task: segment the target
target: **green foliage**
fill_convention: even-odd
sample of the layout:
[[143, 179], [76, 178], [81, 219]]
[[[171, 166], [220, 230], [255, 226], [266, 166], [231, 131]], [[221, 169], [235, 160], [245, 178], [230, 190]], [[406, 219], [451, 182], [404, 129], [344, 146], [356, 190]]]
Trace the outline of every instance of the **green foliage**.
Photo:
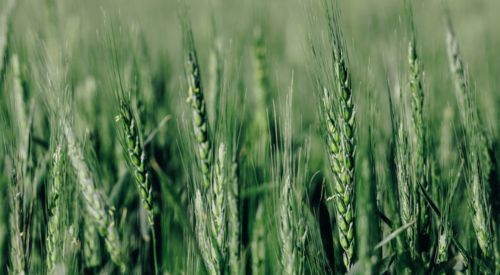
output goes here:
[[500, 43], [497, 14], [500, 5], [494, 1], [348, 1], [326, 0], [187, 1], [7, 0], [0, 3], [0, 197], [0, 258], [0, 273], [25, 274], [375, 274], [497, 274], [499, 270], [499, 155], [500, 66], [497, 50]]

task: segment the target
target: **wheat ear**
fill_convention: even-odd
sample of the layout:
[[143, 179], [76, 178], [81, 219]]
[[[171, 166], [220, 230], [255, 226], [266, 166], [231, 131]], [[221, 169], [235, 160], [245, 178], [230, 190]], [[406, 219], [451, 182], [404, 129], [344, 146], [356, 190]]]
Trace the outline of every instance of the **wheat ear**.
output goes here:
[[188, 103], [190, 103], [192, 109], [194, 134], [198, 145], [198, 155], [200, 162], [200, 166], [203, 178], [203, 183], [206, 189], [210, 185], [211, 177], [211, 146], [209, 138], [209, 134], [207, 114], [206, 104], [202, 85], [200, 68], [194, 43], [192, 31], [189, 27], [184, 31], [186, 34], [186, 41], [188, 49], [186, 66], [188, 85]]
[[[416, 220], [418, 211], [418, 203], [416, 194], [417, 190], [414, 185], [410, 168], [411, 158], [409, 155], [409, 151], [411, 147], [408, 140], [408, 132], [404, 122], [404, 117], [401, 117], [399, 123], [397, 131], [396, 150], [396, 167], [397, 185], [400, 211], [400, 217], [403, 225], [410, 224]], [[412, 226], [406, 230], [406, 241], [412, 258], [416, 258], [416, 252], [417, 232], [415, 226]]]
[[64, 168], [63, 155], [63, 145], [58, 145], [53, 154], [52, 179], [50, 187], [49, 198], [49, 218], [47, 228], [47, 270], [48, 274], [54, 274], [54, 270], [56, 266], [62, 259], [62, 252], [60, 248], [64, 243], [61, 220], [62, 208], [61, 200]]
[[347, 63], [347, 55], [343, 43], [344, 43], [341, 31], [338, 25], [338, 16], [331, 6], [327, 6], [327, 13], [330, 48], [333, 59], [333, 73], [334, 73], [332, 89], [323, 88], [323, 95], [322, 99], [324, 108], [322, 114], [326, 129], [329, 154], [330, 164], [334, 177], [333, 198], [335, 202], [336, 220], [337, 220], [340, 244], [343, 252], [343, 263], [348, 271], [351, 267], [354, 254], [355, 236], [354, 231], [355, 227], [354, 222], [354, 186], [355, 182], [354, 178], [355, 166], [355, 114], [352, 90], [351, 78]]
[[[424, 94], [422, 80], [422, 75], [421, 62], [417, 53], [416, 44], [416, 36], [412, 16], [410, 13], [411, 37], [408, 48], [409, 76], [409, 88], [411, 96], [411, 110], [412, 123], [411, 125], [413, 132], [411, 143], [415, 153], [411, 159], [412, 167], [411, 171], [412, 175], [411, 180], [421, 183], [423, 188], [428, 192], [429, 188], [424, 172], [426, 168], [424, 151], [425, 149], [425, 130], [423, 113], [424, 103]], [[424, 197], [417, 194], [418, 204], [414, 207], [419, 207], [418, 216], [419, 214], [419, 221], [417, 224], [419, 235], [425, 236], [429, 234], [429, 220], [427, 203], [424, 198]]]
[[149, 224], [153, 227], [154, 223], [153, 203], [152, 194], [152, 185], [144, 147], [138, 127], [137, 121], [133, 115], [128, 104], [123, 100], [120, 101], [120, 114], [117, 118], [117, 121], [121, 122], [124, 138], [124, 147], [129, 162], [133, 170], [136, 185], [139, 191], [139, 194], [147, 214]]
[[454, 80], [455, 86], [456, 96], [460, 110], [463, 128], [465, 132], [465, 146], [467, 163], [466, 168], [467, 173], [466, 178], [468, 185], [469, 201], [472, 217], [472, 223], [480, 249], [486, 258], [493, 257], [493, 249], [492, 245], [493, 237], [491, 222], [491, 207], [489, 199], [489, 190], [487, 186], [489, 175], [491, 171], [491, 160], [488, 153], [487, 139], [481, 126], [479, 119], [479, 113], [477, 107], [477, 103], [473, 97], [468, 80], [460, 54], [458, 42], [453, 31], [450, 20], [448, 21], [447, 42], [447, 46], [450, 70]]
[[71, 164], [76, 174], [80, 190], [84, 200], [86, 210], [93, 223], [97, 228], [100, 234], [105, 240], [105, 246], [113, 262], [119, 267], [123, 273], [126, 269], [126, 263], [116, 227], [113, 218], [113, 213], [112, 209], [106, 211], [104, 199], [96, 188], [92, 174], [84, 158], [83, 150], [78, 143], [71, 127], [68, 122], [64, 122], [64, 133], [67, 141], [68, 149], [68, 156]]
[[219, 258], [220, 265], [224, 265], [224, 261], [227, 249], [227, 242], [226, 244], [227, 234], [226, 194], [227, 188], [227, 177], [225, 169], [226, 148], [223, 142], [221, 143], [218, 150], [217, 159], [215, 166], [214, 165], [215, 171], [214, 183], [212, 187], [211, 197], [211, 213], [212, 225], [211, 229], [216, 241], [216, 244], [220, 253], [220, 260]]

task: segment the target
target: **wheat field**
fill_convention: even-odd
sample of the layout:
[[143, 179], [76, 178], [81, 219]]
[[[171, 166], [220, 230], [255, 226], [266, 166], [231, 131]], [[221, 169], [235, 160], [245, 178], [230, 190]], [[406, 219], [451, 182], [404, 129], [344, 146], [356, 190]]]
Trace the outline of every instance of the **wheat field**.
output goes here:
[[256, 0], [148, 0], [142, 1], [120, 0], [0, 0], [0, 248], [0, 274], [462, 274], [500, 274], [500, 107], [499, 2], [484, 0], [473, 1]]

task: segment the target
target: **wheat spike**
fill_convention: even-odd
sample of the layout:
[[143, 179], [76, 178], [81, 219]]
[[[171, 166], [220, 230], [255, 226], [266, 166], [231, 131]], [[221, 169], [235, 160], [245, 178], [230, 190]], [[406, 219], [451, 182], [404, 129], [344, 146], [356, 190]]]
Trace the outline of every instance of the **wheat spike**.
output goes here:
[[492, 245], [493, 237], [491, 221], [491, 208], [487, 183], [491, 172], [491, 160], [488, 151], [488, 143], [479, 119], [479, 114], [476, 101], [473, 96], [460, 54], [458, 42], [453, 31], [452, 26], [450, 21], [448, 21], [447, 42], [447, 46], [450, 70], [454, 79], [456, 96], [460, 110], [462, 124], [465, 134], [465, 153], [467, 162], [466, 167], [466, 179], [468, 187], [469, 201], [472, 217], [472, 223], [480, 249], [486, 258], [493, 257], [493, 249]]
[[194, 43], [194, 39], [191, 29], [188, 29], [184, 31], [186, 35], [186, 42], [188, 43], [187, 62], [186, 62], [188, 86], [188, 103], [190, 103], [192, 109], [194, 134], [198, 145], [198, 155], [200, 162], [200, 166], [203, 177], [203, 182], [206, 189], [210, 185], [211, 161], [211, 146], [209, 138], [209, 134], [207, 112], [203, 89], [202, 85], [200, 68]]
[[226, 207], [226, 200], [227, 180], [225, 163], [226, 151], [224, 143], [221, 143], [219, 147], [217, 159], [215, 167], [215, 176], [211, 196], [211, 205], [212, 233], [215, 238], [221, 258], [220, 261], [223, 262], [224, 260], [227, 248], [226, 240], [227, 230]]
[[136, 185], [145, 210], [147, 214], [149, 225], [154, 226], [153, 200], [152, 195], [152, 187], [148, 165], [144, 146], [140, 134], [137, 121], [133, 115], [128, 104], [124, 100], [120, 100], [120, 114], [117, 119], [121, 122], [124, 138], [124, 147], [129, 163], [132, 167]]
[[64, 178], [63, 146], [62, 145], [58, 145], [53, 154], [52, 179], [49, 197], [49, 218], [47, 228], [47, 272], [50, 274], [54, 274], [56, 265], [62, 260], [62, 252], [59, 248], [63, 245], [64, 239], [64, 235], [62, 231], [61, 232], [62, 226], [61, 220], [62, 210], [61, 198], [62, 194], [62, 186]]
[[329, 160], [334, 177], [333, 198], [335, 202], [335, 216], [337, 221], [340, 243], [343, 253], [343, 262], [348, 271], [351, 267], [354, 254], [354, 186], [355, 182], [354, 178], [355, 164], [355, 112], [352, 91], [351, 77], [348, 69], [346, 52], [344, 48], [342, 34], [338, 25], [337, 19], [337, 15], [331, 6], [327, 6], [328, 31], [332, 62], [334, 76], [333, 83], [329, 83], [331, 89], [322, 86], [322, 113], [327, 140]]
[[126, 265], [125, 260], [115, 224], [113, 220], [113, 214], [112, 210], [106, 211], [104, 199], [96, 188], [92, 174], [84, 158], [83, 150], [79, 145], [71, 127], [68, 122], [64, 122], [64, 132], [68, 146], [68, 156], [71, 164], [76, 174], [80, 190], [84, 200], [86, 209], [89, 216], [101, 235], [105, 240], [105, 246], [113, 262], [120, 267], [123, 272], [126, 270]]

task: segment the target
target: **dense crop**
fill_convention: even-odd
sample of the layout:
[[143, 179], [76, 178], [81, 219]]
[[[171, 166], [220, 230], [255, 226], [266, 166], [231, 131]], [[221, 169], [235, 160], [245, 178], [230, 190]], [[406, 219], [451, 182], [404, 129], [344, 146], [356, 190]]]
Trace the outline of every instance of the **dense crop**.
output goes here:
[[5, 0], [0, 5], [0, 196], [0, 272], [12, 274], [454, 274], [500, 274], [499, 136], [500, 74], [498, 3], [491, 1], [408, 1], [276, 0], [143, 1]]

